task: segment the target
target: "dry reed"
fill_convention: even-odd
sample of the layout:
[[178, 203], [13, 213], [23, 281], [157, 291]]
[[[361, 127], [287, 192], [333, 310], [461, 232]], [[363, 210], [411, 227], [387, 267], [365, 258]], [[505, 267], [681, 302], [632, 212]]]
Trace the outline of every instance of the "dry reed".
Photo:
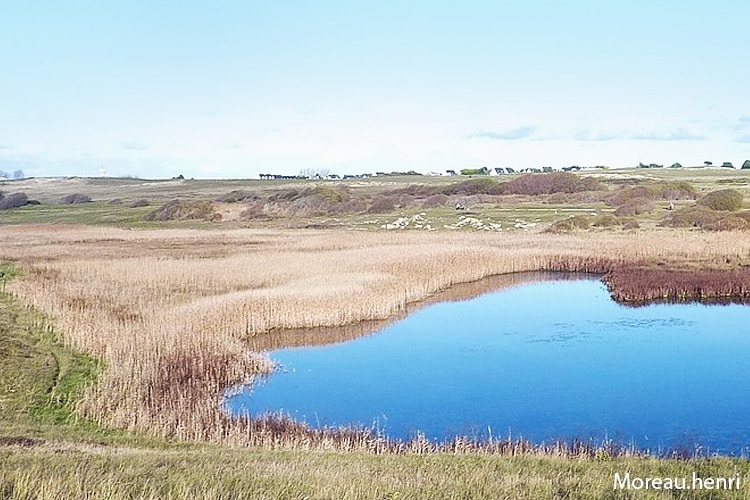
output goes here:
[[[0, 228], [0, 259], [14, 260], [25, 270], [25, 277], [10, 284], [11, 292], [49, 315], [62, 339], [73, 347], [102, 359], [106, 367], [95, 386], [87, 388], [77, 412], [103, 425], [149, 432], [168, 438], [277, 446], [393, 451], [400, 446], [411, 452], [434, 449], [438, 445], [416, 441], [398, 446], [366, 431], [338, 430], [315, 431], [286, 420], [231, 418], [222, 410], [222, 395], [226, 388], [273, 369], [266, 356], [248, 349], [251, 339], [284, 330], [338, 326], [391, 318], [405, 312], [410, 304], [417, 303], [455, 285], [497, 275], [542, 270], [603, 273], [637, 263], [665, 261], [713, 264], [720, 262], [748, 263], [750, 239], [741, 233], [702, 234], [667, 230], [652, 233], [567, 235], [541, 234], [406, 234], [317, 231], [230, 230], [220, 231], [173, 230], [137, 231], [87, 227], [33, 226]], [[439, 444], [441, 450], [478, 449], [476, 444], [460, 442]], [[524, 445], [518, 442], [492, 445], [511, 451]], [[567, 455], [583, 453], [575, 447]]]

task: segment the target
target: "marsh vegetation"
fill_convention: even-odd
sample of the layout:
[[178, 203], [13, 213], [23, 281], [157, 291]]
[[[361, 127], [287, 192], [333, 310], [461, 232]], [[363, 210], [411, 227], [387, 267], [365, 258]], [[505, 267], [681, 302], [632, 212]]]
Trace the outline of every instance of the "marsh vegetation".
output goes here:
[[[313, 329], [387, 321], [457, 285], [496, 275], [539, 270], [607, 273], [611, 292], [620, 299], [636, 302], [655, 298], [747, 296], [750, 247], [744, 211], [717, 210], [695, 203], [706, 193], [730, 187], [744, 193], [748, 186], [738, 172], [690, 173], [692, 190], [672, 183], [682, 181], [664, 169], [645, 179], [603, 172], [581, 183], [585, 190], [563, 187], [546, 194], [508, 193], [508, 185], [489, 179], [467, 181], [395, 179], [318, 186], [293, 182], [88, 180], [61, 181], [25, 179], [0, 190], [25, 193], [41, 204], [3, 210], [0, 216], [0, 260], [13, 262], [20, 275], [4, 287], [14, 300], [45, 315], [38, 325], [66, 350], [96, 360], [95, 376], [76, 383], [76, 396], [66, 399], [66, 422], [81, 421], [86, 429], [73, 432], [75, 442], [95, 429], [113, 429], [141, 439], [257, 446], [247, 452], [231, 451], [245, 458], [255, 453], [258, 460], [323, 461], [327, 463], [361, 461], [399, 475], [397, 461], [373, 462], [358, 453], [393, 451], [370, 434], [335, 429], [323, 434], [291, 421], [233, 419], [220, 409], [223, 389], [269, 371], [272, 365], [259, 350], [298, 342], [315, 343]], [[521, 476], [523, 495], [554, 491], [557, 477], [576, 492], [566, 465], [533, 456], [600, 456], [598, 451], [567, 445], [545, 451], [506, 442], [502, 453], [530, 455], [528, 465], [547, 471]], [[47, 474], [23, 461], [38, 459], [67, 471], [43, 446], [33, 446], [10, 465], [10, 484], [18, 486]], [[460, 468], [477, 460], [479, 470], [518, 466], [520, 458], [451, 460], [440, 453], [432, 460]], [[434, 231], [384, 231], [383, 224], [424, 212]], [[485, 453], [479, 446], [437, 447], [416, 441], [393, 450], [418, 455], [426, 451]], [[686, 210], [700, 211], [720, 221], [716, 226], [663, 223]], [[633, 215], [613, 214], [628, 200], [645, 198], [654, 204], [655, 210]], [[561, 232], [546, 232], [554, 222], [571, 219], [571, 215], [584, 219]], [[62, 205], [59, 200], [71, 192], [84, 193], [92, 202]], [[75, 460], [95, 460], [95, 453], [72, 444]], [[5, 435], [26, 436], [30, 424], [6, 427]], [[195, 460], [192, 450], [186, 456], [164, 454], [166, 462]], [[352, 455], [326, 455], [322, 450], [360, 450]], [[633, 462], [635, 467], [662, 467], [662, 462]], [[405, 490], [420, 491], [425, 482], [402, 485]], [[456, 200], [468, 207], [471, 215], [454, 210]], [[467, 215], [483, 223], [457, 225]], [[155, 211], [165, 215], [146, 222], [144, 216]], [[626, 191], [649, 185], [645, 193]], [[484, 230], [498, 223], [503, 231]], [[103, 475], [117, 473], [102, 465]], [[71, 488], [64, 480], [55, 487]], [[123, 438], [132, 447], [135, 437]], [[149, 203], [131, 207], [139, 199]]]

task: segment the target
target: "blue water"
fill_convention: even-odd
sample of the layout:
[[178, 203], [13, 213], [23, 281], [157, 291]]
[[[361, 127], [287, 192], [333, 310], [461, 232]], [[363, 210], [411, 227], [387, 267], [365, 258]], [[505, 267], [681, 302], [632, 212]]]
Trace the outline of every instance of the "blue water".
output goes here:
[[256, 414], [283, 412], [314, 426], [373, 425], [390, 437], [408, 439], [421, 430], [429, 439], [449, 439], [456, 435], [524, 438], [536, 442], [575, 437], [597, 440], [607, 438], [653, 451], [701, 445], [704, 453], [742, 454], [750, 448], [750, 307], [741, 305], [659, 304], [636, 308], [622, 306], [612, 301], [604, 285], [594, 278], [531, 283], [461, 302], [440, 303], [425, 308], [374, 335], [331, 346], [282, 349], [270, 354], [282, 369], [227, 401], [231, 412]]

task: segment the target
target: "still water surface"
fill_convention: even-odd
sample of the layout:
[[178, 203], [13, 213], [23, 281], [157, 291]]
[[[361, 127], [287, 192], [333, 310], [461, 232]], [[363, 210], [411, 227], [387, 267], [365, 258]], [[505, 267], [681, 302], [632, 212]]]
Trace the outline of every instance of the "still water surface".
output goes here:
[[371, 336], [329, 346], [280, 349], [270, 354], [282, 369], [227, 401], [230, 411], [257, 414], [281, 411], [315, 426], [374, 425], [390, 437], [408, 439], [420, 430], [430, 439], [443, 440], [458, 435], [524, 438], [536, 442], [575, 437], [600, 440], [606, 437], [654, 451], [701, 445], [704, 451], [738, 455], [750, 449], [750, 306], [738, 305], [660, 304], [637, 308], [625, 307], [613, 302], [603, 284], [594, 277], [530, 283], [460, 302], [439, 303], [425, 308]]

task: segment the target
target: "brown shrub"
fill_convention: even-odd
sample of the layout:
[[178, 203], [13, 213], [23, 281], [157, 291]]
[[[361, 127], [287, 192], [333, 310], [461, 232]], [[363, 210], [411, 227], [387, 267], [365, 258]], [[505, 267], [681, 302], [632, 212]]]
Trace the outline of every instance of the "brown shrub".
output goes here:
[[176, 199], [166, 203], [159, 208], [145, 215], [143, 220], [150, 221], [189, 220], [196, 220], [217, 221], [221, 219], [221, 215], [215, 211], [212, 203], [205, 201], [189, 201]]
[[367, 209], [367, 213], [383, 213], [390, 212], [394, 210], [396, 205], [396, 200], [394, 196], [384, 195], [380, 195], [374, 197], [369, 208]]
[[138, 199], [129, 204], [129, 208], [135, 208], [146, 207], [150, 205], [150, 203], [145, 199]]
[[599, 191], [606, 190], [606, 186], [597, 180], [592, 178], [579, 176], [574, 174], [563, 172], [558, 173], [536, 174], [524, 175], [502, 185], [502, 192], [506, 194], [517, 194], [534, 195], [560, 193], [574, 193], [588, 191]]
[[28, 199], [26, 194], [21, 192], [15, 192], [17, 193], [12, 193], [1, 199], [0, 200], [0, 209], [7, 209], [16, 208], [24, 206], [28, 204]]
[[692, 228], [693, 227], [713, 231], [717, 231], [746, 229], [750, 228], [750, 213], [746, 212], [734, 214], [729, 214], [699, 206], [677, 210], [662, 220], [659, 225], [663, 227]]
[[646, 214], [653, 212], [655, 208], [655, 206], [652, 200], [648, 198], [644, 198], [633, 198], [625, 202], [615, 210], [614, 214], [618, 216], [632, 216]]
[[463, 195], [486, 194], [503, 194], [504, 190], [504, 184], [497, 182], [490, 178], [485, 177], [481, 177], [468, 180], [447, 186], [442, 190], [442, 194], [449, 195]]
[[88, 203], [92, 201], [91, 197], [87, 195], [78, 193], [74, 193], [66, 196], [61, 199], [61, 204], [77, 204]]
[[595, 217], [592, 222], [591, 225], [595, 227], [612, 227], [617, 226], [622, 224], [622, 220], [614, 215], [610, 214], [604, 214]]
[[385, 195], [407, 195], [413, 198], [426, 198], [441, 192], [439, 188], [420, 184], [412, 184], [401, 188], [397, 188], [384, 192]]
[[714, 191], [707, 194], [697, 202], [698, 205], [706, 207], [712, 210], [725, 211], [736, 211], [741, 209], [743, 204], [743, 196], [741, 192], [733, 189], [726, 189], [722, 190]]
[[575, 216], [572, 216], [568, 218], [559, 220], [553, 223], [547, 230], [547, 232], [556, 233], [568, 232], [578, 230], [589, 229], [593, 221], [591, 216], [585, 215], [579, 215]]
[[435, 194], [422, 200], [422, 207], [426, 209], [442, 207], [448, 204], [449, 200], [448, 196], [441, 194]]
[[606, 198], [605, 202], [610, 206], [621, 206], [630, 202], [635, 199], [658, 200], [669, 200], [694, 199], [697, 197], [697, 193], [691, 184], [679, 180], [678, 182], [659, 182], [622, 188]]
[[230, 203], [242, 202], [247, 201], [256, 200], [260, 197], [255, 193], [249, 191], [241, 190], [235, 190], [218, 197], [215, 201]]

